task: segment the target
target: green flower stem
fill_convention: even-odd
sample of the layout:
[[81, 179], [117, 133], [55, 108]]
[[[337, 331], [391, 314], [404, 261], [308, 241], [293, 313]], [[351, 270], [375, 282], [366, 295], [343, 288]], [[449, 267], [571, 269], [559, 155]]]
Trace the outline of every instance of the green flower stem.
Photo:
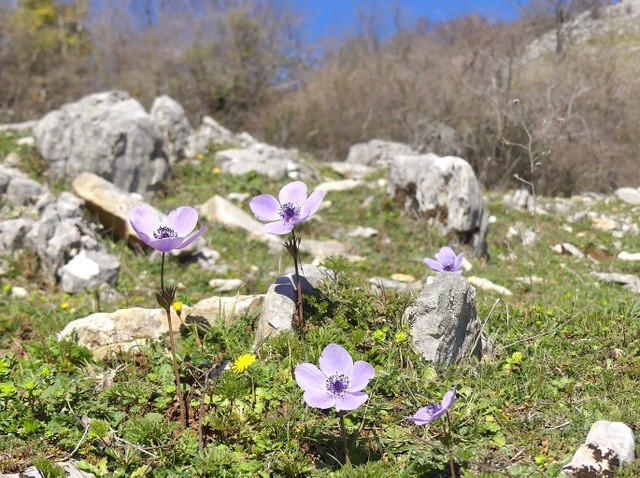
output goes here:
[[295, 237], [295, 229], [292, 230], [288, 240], [285, 243], [285, 247], [288, 251], [294, 260], [295, 280], [297, 295], [297, 304], [298, 308], [297, 315], [297, 327], [299, 330], [302, 337], [304, 337], [306, 330], [306, 323], [304, 319], [303, 296], [301, 281], [301, 277], [299, 273], [299, 246], [302, 239]]
[[346, 429], [344, 421], [344, 412], [338, 412], [339, 416], [341, 430], [340, 431], [343, 443], [344, 450], [345, 456], [345, 467], [350, 467], [351, 465], [348, 440]]
[[165, 256], [165, 252], [162, 252], [161, 271], [161, 287], [160, 289], [163, 294], [165, 290], [164, 283], [164, 272]]
[[173, 367], [176, 383], [180, 414], [180, 422], [183, 428], [186, 428], [186, 414], [178, 366], [176, 352], [175, 339], [174, 337], [170, 310], [175, 296], [175, 288], [171, 287], [169, 289], [165, 289], [164, 284], [164, 272], [165, 252], [162, 253], [161, 274], [161, 288], [157, 297], [160, 304], [165, 310], [167, 317], [169, 333], [170, 349], [172, 357]]
[[449, 455], [449, 464], [451, 476], [452, 478], [456, 478], [456, 477], [453, 448], [453, 437], [451, 431], [452, 428], [451, 421], [449, 414], [447, 412], [445, 420], [446, 424], [443, 428], [445, 429], [445, 437], [447, 444]]

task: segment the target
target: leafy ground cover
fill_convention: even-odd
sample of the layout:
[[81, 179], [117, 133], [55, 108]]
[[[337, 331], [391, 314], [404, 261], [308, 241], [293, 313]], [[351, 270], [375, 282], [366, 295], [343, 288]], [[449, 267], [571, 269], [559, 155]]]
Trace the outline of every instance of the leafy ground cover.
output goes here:
[[[405, 273], [424, 280], [430, 273], [421, 261], [447, 243], [425, 219], [401, 212], [381, 187], [362, 187], [351, 191], [327, 193], [331, 205], [296, 230], [300, 237], [349, 241], [364, 261], [350, 263], [339, 257], [324, 261], [338, 280], [323, 285], [318, 296], [308, 299], [305, 311], [311, 325], [304, 341], [292, 333], [262, 343], [252, 364], [220, 373], [218, 365], [252, 352], [255, 316], [245, 316], [227, 328], [222, 319], [196, 337], [191, 333], [183, 334], [177, 344], [187, 396], [189, 426], [180, 431], [172, 365], [166, 342], [153, 343], [140, 354], [95, 361], [88, 350], [54, 337], [68, 321], [90, 315], [98, 306], [92, 293], [69, 296], [46, 284], [34, 255], [26, 251], [3, 259], [0, 329], [0, 470], [17, 473], [34, 462], [51, 477], [58, 473], [52, 462], [72, 455], [97, 476], [282, 476], [389, 477], [449, 476], [449, 455], [452, 451], [458, 475], [469, 477], [513, 476], [532, 477], [557, 476], [596, 419], [621, 420], [636, 430], [640, 424], [638, 381], [640, 377], [640, 302], [635, 294], [617, 285], [595, 283], [591, 270], [636, 273], [637, 265], [617, 259], [618, 251], [640, 252], [640, 236], [625, 233], [620, 239], [594, 227], [589, 217], [570, 223], [566, 214], [536, 215], [501, 206], [501, 194], [487, 192], [487, 207], [496, 220], [489, 229], [489, 261], [471, 260], [474, 269], [464, 274], [485, 277], [514, 291], [511, 297], [477, 290], [478, 313], [494, 343], [494, 355], [441, 370], [414, 353], [403, 312], [413, 297], [388, 290], [378, 294], [365, 282], [368, 277]], [[292, 373], [297, 363], [316, 362], [327, 343], [342, 344], [356, 360], [365, 360], [375, 367], [376, 375], [367, 388], [369, 403], [346, 416], [352, 467], [345, 468], [337, 414], [306, 407]], [[233, 178], [217, 171], [210, 154], [195, 163], [178, 165], [172, 178], [153, 203], [165, 212], [181, 204], [198, 205], [215, 193], [276, 193], [283, 184], [252, 176]], [[290, 259], [284, 250], [274, 256], [263, 243], [251, 242], [245, 234], [200, 220], [210, 228], [204, 237], [230, 268], [222, 277], [245, 279], [244, 293], [264, 293]], [[108, 307], [155, 306], [160, 266], [103, 231], [103, 240], [123, 264], [118, 289], [123, 299]], [[166, 268], [167, 282], [181, 285], [177, 298], [188, 305], [208, 296], [212, 273], [171, 259]], [[441, 420], [420, 428], [403, 419], [430, 402], [438, 402], [456, 384], [458, 396], [450, 411], [452, 438], [449, 442]], [[616, 201], [577, 202], [574, 211], [588, 210], [638, 221], [638, 209]], [[518, 238], [507, 239], [507, 229], [516, 224], [538, 231], [539, 244], [526, 248]], [[556, 254], [550, 246], [569, 241], [599, 261]], [[378, 229], [379, 234], [369, 239], [345, 237], [356, 225]], [[50, 184], [34, 157], [29, 162], [30, 173]], [[619, 470], [618, 477], [639, 476], [640, 463]], [[26, 287], [30, 295], [24, 299], [11, 299], [11, 287]], [[3, 136], [0, 151], [8, 151], [16, 137]], [[17, 216], [25, 211], [4, 206], [2, 216]], [[318, 178], [339, 176], [320, 165]], [[521, 282], [518, 278], [540, 277], [542, 282]], [[369, 178], [373, 185], [384, 173]]]

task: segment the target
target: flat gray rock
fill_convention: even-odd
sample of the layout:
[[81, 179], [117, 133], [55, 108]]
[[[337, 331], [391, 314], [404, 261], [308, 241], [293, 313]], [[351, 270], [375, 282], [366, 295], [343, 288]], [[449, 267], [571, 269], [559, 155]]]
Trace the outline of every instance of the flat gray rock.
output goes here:
[[[97, 313], [72, 321], [58, 334], [59, 338], [72, 337], [81, 345], [93, 350], [95, 358], [100, 358], [112, 351], [129, 351], [144, 344], [148, 341], [157, 339], [163, 334], [168, 333], [167, 315], [164, 309], [136, 308], [121, 309], [111, 313]], [[172, 329], [176, 334], [184, 320], [188, 322], [190, 316], [199, 321], [204, 320], [211, 325], [222, 316], [228, 324], [245, 314], [255, 313], [262, 304], [264, 295], [256, 295], [250, 296], [239, 295], [231, 297], [213, 297], [202, 300], [192, 306], [184, 305], [180, 317], [171, 309]]]

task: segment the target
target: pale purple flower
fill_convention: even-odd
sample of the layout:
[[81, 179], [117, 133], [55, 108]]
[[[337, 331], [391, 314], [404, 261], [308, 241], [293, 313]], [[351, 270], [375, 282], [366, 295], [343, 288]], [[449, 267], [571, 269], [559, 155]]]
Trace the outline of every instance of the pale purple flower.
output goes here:
[[429, 258], [424, 258], [424, 263], [436, 272], [452, 272], [458, 274], [462, 273], [461, 267], [464, 257], [463, 253], [456, 255], [450, 247], [444, 246], [436, 255], [436, 260]]
[[195, 209], [187, 206], [181, 206], [169, 213], [163, 224], [154, 210], [145, 206], [136, 206], [129, 212], [129, 222], [139, 237], [144, 243], [161, 252], [168, 252], [175, 249], [182, 249], [190, 244], [207, 230], [206, 225], [192, 235], [187, 237], [193, 230], [197, 224], [198, 214]]
[[433, 403], [426, 406], [417, 411], [413, 417], [404, 417], [408, 420], [420, 426], [428, 424], [446, 414], [455, 400], [456, 396], [456, 386], [454, 386], [452, 390], [445, 393], [444, 397], [441, 404]]
[[323, 351], [319, 359], [319, 368], [312, 364], [306, 363], [297, 365], [294, 373], [297, 383], [304, 391], [304, 400], [311, 407], [323, 409], [334, 407], [338, 411], [348, 411], [355, 410], [367, 401], [368, 395], [362, 391], [375, 374], [374, 369], [368, 362], [358, 361], [354, 363], [349, 353], [342, 346], [335, 344], [328, 344]]
[[263, 194], [253, 198], [249, 206], [258, 219], [264, 221], [270, 221], [263, 227], [266, 232], [274, 234], [282, 234], [289, 233], [295, 225], [307, 219], [317, 211], [325, 194], [320, 190], [316, 190], [307, 198], [307, 185], [300, 181], [295, 181], [284, 186], [279, 193], [279, 200], [269, 194]]

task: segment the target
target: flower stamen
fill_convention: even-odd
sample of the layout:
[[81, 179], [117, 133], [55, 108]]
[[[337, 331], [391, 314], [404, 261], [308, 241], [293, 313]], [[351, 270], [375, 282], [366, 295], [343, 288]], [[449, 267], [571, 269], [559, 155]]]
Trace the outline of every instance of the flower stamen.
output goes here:
[[287, 224], [296, 221], [300, 215], [301, 207], [300, 205], [288, 202], [281, 205], [278, 214], [284, 223]]
[[443, 266], [444, 271], [454, 271], [455, 267], [454, 261], [446, 261], [442, 263], [442, 268]]
[[336, 397], [341, 397], [345, 395], [349, 387], [350, 383], [349, 379], [345, 374], [337, 373], [327, 378], [325, 385], [328, 392], [332, 395]]
[[169, 227], [165, 226], [160, 226], [157, 230], [153, 232], [154, 239], [158, 240], [159, 239], [164, 239], [169, 238], [178, 237], [178, 235], [176, 231]]

